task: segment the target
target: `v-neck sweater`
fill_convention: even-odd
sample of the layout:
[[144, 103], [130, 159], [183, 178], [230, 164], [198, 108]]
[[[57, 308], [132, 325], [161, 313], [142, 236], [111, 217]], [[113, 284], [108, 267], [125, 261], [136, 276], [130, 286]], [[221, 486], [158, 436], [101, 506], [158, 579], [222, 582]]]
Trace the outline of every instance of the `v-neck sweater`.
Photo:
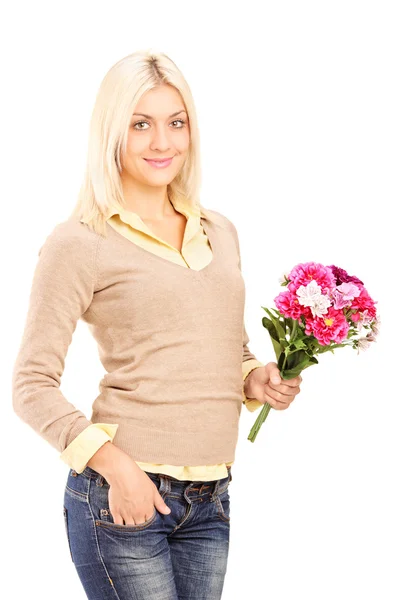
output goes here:
[[[35, 360], [46, 359], [46, 373], [34, 383], [26, 365], [32, 357], [32, 346], [28, 342], [32, 327], [27, 327], [15, 369], [14, 402], [17, 411], [51, 443], [61, 451], [84, 429], [96, 422], [119, 424], [113, 441], [135, 460], [193, 465], [227, 462], [233, 463], [242, 398], [242, 371], [244, 286], [240, 271], [236, 232], [231, 222], [215, 211], [211, 211], [217, 220], [201, 219], [213, 251], [212, 261], [198, 271], [173, 263], [134, 244], [109, 227], [107, 239], [95, 234], [74, 218], [57, 226], [42, 248], [32, 291], [27, 323], [33, 325], [35, 317], [49, 320], [49, 329], [42, 333], [49, 339], [52, 327], [57, 329], [42, 350], [45, 356], [35, 353]], [[76, 320], [80, 317], [87, 322], [99, 345], [100, 357], [107, 372], [100, 385], [101, 392], [94, 403], [91, 421], [65, 400], [57, 386], [60, 369], [50, 370], [62, 361]], [[57, 257], [57, 273], [51, 270]], [[41, 342], [35, 335], [36, 349]]]

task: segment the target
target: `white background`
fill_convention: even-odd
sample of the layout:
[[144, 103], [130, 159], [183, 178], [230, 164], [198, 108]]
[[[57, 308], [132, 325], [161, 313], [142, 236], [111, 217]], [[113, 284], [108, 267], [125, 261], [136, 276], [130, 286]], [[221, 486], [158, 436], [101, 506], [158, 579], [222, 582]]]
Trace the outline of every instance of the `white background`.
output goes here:
[[[86, 598], [68, 553], [62, 512], [63, 496], [68, 469], [55, 450], [20, 421], [11, 408], [11, 371], [22, 333], [31, 281], [39, 248], [56, 223], [66, 219], [74, 206], [84, 167], [89, 119], [99, 83], [112, 64], [133, 51], [151, 47], [167, 53], [183, 71], [195, 97], [201, 134], [203, 176], [202, 205], [226, 214], [238, 228], [246, 290], [246, 324], [252, 352], [265, 363], [275, 359], [267, 332], [262, 326], [263, 306], [273, 306], [273, 299], [281, 290], [277, 277], [301, 261], [337, 264], [365, 282], [383, 320], [379, 342], [361, 355], [348, 348], [321, 356], [320, 364], [303, 372], [302, 391], [287, 411], [272, 411], [253, 445], [246, 439], [257, 414], [243, 408], [231, 489], [231, 543], [223, 600], [262, 599], [284, 600], [395, 599], [400, 598], [399, 566], [399, 363], [396, 337], [398, 312], [398, 236], [400, 105], [399, 66], [400, 49], [398, 3], [385, 1], [221, 2], [114, 2], [14, 2], [2, 15], [1, 55], [2, 251], [3, 354], [2, 507], [3, 586], [10, 585], [8, 597], [68, 600]], [[62, 392], [89, 416], [103, 370], [87, 326], [79, 322], [68, 355], [62, 383]]]

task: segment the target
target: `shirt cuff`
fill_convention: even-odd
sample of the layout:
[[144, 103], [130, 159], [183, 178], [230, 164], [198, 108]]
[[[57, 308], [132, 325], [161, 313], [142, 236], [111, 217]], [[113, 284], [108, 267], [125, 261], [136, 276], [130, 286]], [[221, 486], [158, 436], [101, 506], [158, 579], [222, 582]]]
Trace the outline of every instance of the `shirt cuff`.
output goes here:
[[95, 423], [87, 427], [79, 434], [74, 439], [65, 449], [60, 455], [60, 459], [64, 461], [71, 468], [78, 473], [82, 473], [86, 467], [88, 462], [101, 446], [108, 441], [112, 442], [118, 428], [119, 424]]

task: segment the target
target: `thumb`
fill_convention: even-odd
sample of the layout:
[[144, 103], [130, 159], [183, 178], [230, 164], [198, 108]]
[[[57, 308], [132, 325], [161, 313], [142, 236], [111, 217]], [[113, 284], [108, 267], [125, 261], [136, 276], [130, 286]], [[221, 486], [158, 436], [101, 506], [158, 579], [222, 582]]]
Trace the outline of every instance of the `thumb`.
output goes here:
[[171, 510], [165, 502], [159, 493], [157, 493], [155, 503], [156, 509], [160, 512], [164, 514], [170, 514]]
[[276, 364], [277, 363], [270, 363], [268, 364], [269, 370], [268, 368], [269, 374], [269, 378], [272, 383], [277, 385], [281, 383], [281, 379], [280, 372]]

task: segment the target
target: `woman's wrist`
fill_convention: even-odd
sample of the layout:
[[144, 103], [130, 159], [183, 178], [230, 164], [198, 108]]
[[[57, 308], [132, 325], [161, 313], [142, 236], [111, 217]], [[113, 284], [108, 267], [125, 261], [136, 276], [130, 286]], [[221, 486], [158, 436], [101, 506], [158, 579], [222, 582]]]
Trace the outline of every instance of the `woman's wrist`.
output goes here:
[[[126, 471], [127, 466], [130, 468], [134, 468], [141, 470], [135, 461], [119, 448], [114, 445], [111, 441], [107, 441], [100, 447], [87, 463], [88, 466], [102, 475], [109, 483], [117, 472], [118, 468], [122, 466], [123, 471]], [[125, 464], [128, 460], [129, 465]]]
[[262, 367], [256, 367], [250, 371], [246, 377], [244, 381], [243, 388], [243, 392], [246, 397], [246, 398], [251, 399], [255, 398], [252, 391], [252, 383], [253, 375], [256, 370]]
[[106, 441], [95, 453], [88, 462], [87, 465], [88, 466], [102, 475], [107, 478], [107, 474], [108, 476], [112, 470], [112, 465], [115, 460], [115, 452], [116, 448], [111, 441]]

